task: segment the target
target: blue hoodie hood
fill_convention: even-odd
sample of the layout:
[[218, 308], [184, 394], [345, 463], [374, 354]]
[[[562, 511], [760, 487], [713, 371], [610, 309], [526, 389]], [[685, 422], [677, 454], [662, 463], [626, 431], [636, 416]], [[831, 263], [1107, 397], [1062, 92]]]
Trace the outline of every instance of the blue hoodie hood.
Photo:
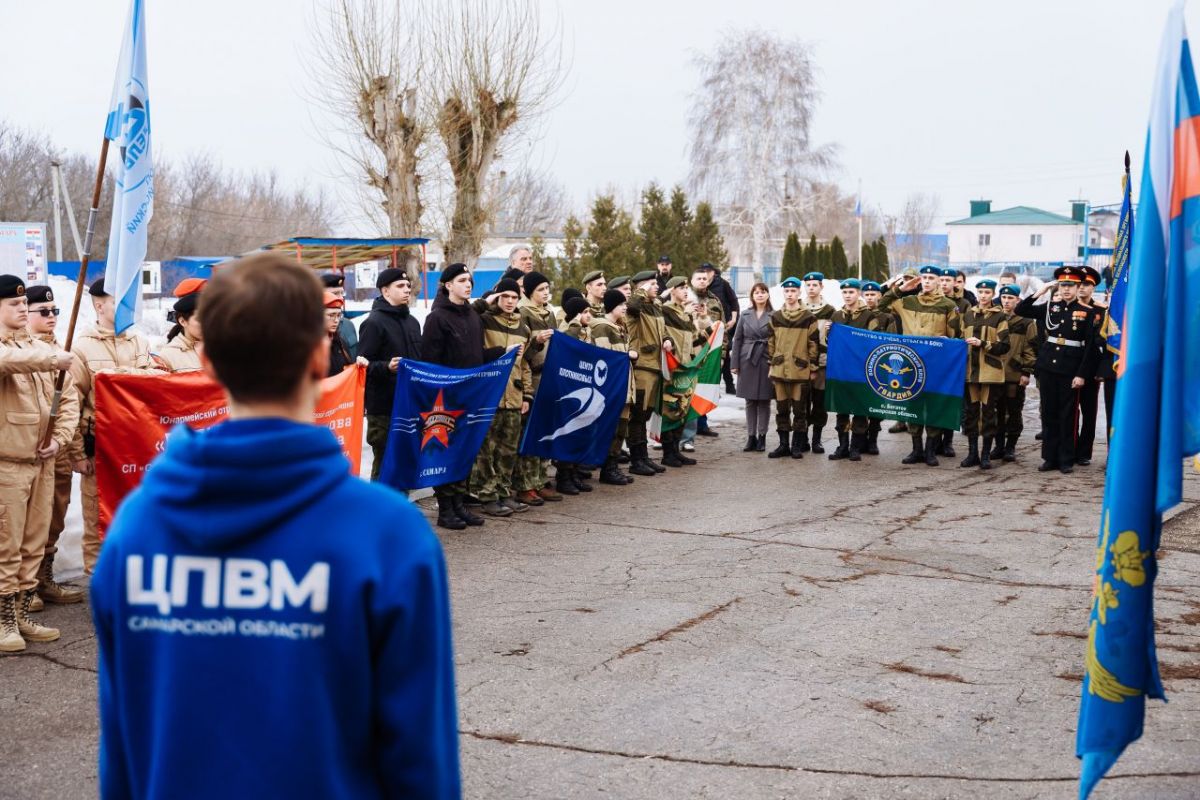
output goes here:
[[166, 450], [146, 473], [141, 489], [159, 509], [161, 523], [167, 531], [207, 550], [231, 547], [274, 529], [300, 513], [347, 477], [350, 467], [335, 437], [327, 428], [276, 418], [227, 421], [207, 430], [195, 431], [181, 424], [168, 437]]

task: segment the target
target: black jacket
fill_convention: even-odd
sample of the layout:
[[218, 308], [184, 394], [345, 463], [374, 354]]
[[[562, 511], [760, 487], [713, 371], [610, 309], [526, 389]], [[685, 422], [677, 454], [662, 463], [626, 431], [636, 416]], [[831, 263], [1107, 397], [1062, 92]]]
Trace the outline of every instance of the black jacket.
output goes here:
[[483, 330], [481, 318], [471, 303], [456, 305], [450, 301], [444, 291], [440, 290], [425, 321], [421, 345], [422, 361], [455, 368], [473, 368], [500, 357], [504, 352], [503, 348], [483, 348]]
[[365, 396], [365, 410], [368, 415], [391, 415], [396, 381], [396, 374], [387, 368], [391, 359], [397, 357], [416, 360], [421, 358], [422, 329], [407, 305], [393, 306], [381, 297], [375, 300], [368, 318], [363, 321], [359, 334], [359, 355], [368, 360]]
[[327, 378], [340, 374], [346, 367], [354, 362], [354, 360], [341, 336], [335, 333], [330, 339], [330, 365], [327, 372]]
[[1092, 309], [1076, 301], [1069, 303], [1058, 300], [1036, 305], [1033, 294], [1020, 302], [1014, 309], [1014, 314], [1036, 320], [1040, 342], [1036, 367], [1041, 372], [1085, 378], [1094, 378], [1098, 353], [1096, 348]]
[[713, 294], [721, 302], [724, 313], [724, 322], [728, 323], [734, 312], [740, 312], [739, 301], [736, 293], [732, 286], [719, 273], [714, 273], [712, 280], [708, 288], [709, 293]]

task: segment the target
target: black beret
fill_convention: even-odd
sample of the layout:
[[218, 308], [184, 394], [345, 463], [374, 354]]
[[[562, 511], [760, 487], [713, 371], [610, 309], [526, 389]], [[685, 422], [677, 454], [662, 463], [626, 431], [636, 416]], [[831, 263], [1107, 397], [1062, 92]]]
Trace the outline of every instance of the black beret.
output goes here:
[[439, 283], [447, 283], [453, 280], [460, 275], [468, 272], [466, 265], [462, 263], [454, 263], [446, 267], [441, 273], [439, 279]]
[[102, 277], [93, 282], [90, 286], [89, 290], [89, 294], [95, 297], [105, 297], [110, 295], [104, 290], [104, 278]]
[[344, 275], [336, 273], [325, 273], [320, 276], [322, 283], [326, 288], [343, 287], [345, 280]]
[[411, 281], [405, 269], [395, 268], [386, 268], [378, 274], [376, 282], [376, 288], [380, 289], [393, 283], [400, 280]]
[[176, 316], [190, 317], [195, 312], [200, 296], [200, 292], [193, 292], [177, 300], [173, 307]]
[[499, 294], [509, 292], [515, 293], [520, 297], [520, 288], [516, 281], [509, 278], [502, 278], [492, 290], [492, 294]]
[[606, 313], [612, 311], [620, 305], [627, 302], [625, 294], [618, 289], [610, 289], [605, 292], [603, 299], [603, 303]]
[[522, 270], [516, 267], [510, 267], [503, 273], [502, 278], [506, 278], [514, 280], [519, 283], [524, 277], [526, 273]]
[[50, 286], [43, 285], [35, 285], [26, 287], [25, 295], [30, 305], [37, 303], [54, 302], [54, 296]]
[[582, 292], [578, 289], [573, 287], [569, 287], [564, 289], [561, 296], [561, 304], [565, 307], [566, 302], [569, 298], [576, 297], [583, 298]]
[[523, 275], [521, 282], [524, 290], [524, 294], [528, 297], [543, 283], [548, 284], [549, 280], [546, 276], [536, 271], [532, 271]]
[[12, 275], [0, 275], [0, 299], [7, 299], [25, 296], [25, 284], [19, 277]]
[[572, 297], [564, 302], [563, 308], [567, 321], [572, 321], [582, 312], [587, 310], [591, 307], [583, 297]]

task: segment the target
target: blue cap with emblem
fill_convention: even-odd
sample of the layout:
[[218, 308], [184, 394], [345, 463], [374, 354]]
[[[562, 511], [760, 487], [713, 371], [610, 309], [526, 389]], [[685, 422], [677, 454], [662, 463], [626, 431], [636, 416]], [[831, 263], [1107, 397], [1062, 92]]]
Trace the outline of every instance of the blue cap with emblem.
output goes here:
[[881, 286], [877, 283], [873, 281], [866, 281], [862, 283], [861, 291], [866, 292], [882, 292]]
[[800, 280], [793, 276], [791, 276], [783, 280], [780, 285], [784, 288], [802, 288], [802, 284]]
[[977, 282], [976, 287], [978, 289], [984, 289], [995, 290], [997, 286], [997, 281], [990, 279], [983, 279]]
[[825, 277], [823, 273], [817, 272], [809, 272], [803, 276], [803, 281], [823, 281]]
[[840, 289], [852, 289], [861, 290], [863, 286], [859, 280], [851, 278], [843, 280], [840, 284]]
[[1020, 287], [1014, 284], [1008, 284], [1000, 288], [999, 292], [1000, 296], [1010, 295], [1008, 296], [1020, 297]]
[[925, 265], [920, 268], [919, 274], [924, 275], [930, 275], [939, 276], [943, 274], [942, 269], [934, 265]]

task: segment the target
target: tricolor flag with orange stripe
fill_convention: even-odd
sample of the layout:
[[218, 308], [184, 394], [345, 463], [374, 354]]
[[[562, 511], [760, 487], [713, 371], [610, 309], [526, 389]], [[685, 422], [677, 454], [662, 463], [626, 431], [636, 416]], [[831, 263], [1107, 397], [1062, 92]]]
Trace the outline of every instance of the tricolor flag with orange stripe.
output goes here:
[[1082, 763], [1079, 796], [1084, 799], [1129, 745], [1142, 735], [1146, 697], [1165, 699], [1155, 652], [1153, 594], [1163, 514], [1181, 501], [1184, 460], [1200, 451], [1200, 241], [1195, 232], [1200, 229], [1200, 100], [1183, 18], [1182, 3], [1170, 11], [1159, 55], [1131, 253], [1121, 344], [1124, 371], [1118, 382], [1099, 535], [1076, 748]]

